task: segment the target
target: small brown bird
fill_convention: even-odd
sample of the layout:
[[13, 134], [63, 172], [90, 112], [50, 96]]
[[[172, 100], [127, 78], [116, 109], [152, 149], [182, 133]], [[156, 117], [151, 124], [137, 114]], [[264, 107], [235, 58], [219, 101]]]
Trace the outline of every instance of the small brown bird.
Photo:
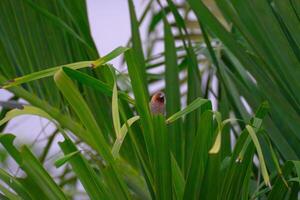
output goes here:
[[160, 114], [164, 115], [165, 113], [165, 94], [162, 92], [158, 92], [153, 95], [149, 104], [151, 112], [153, 113], [151, 114]]

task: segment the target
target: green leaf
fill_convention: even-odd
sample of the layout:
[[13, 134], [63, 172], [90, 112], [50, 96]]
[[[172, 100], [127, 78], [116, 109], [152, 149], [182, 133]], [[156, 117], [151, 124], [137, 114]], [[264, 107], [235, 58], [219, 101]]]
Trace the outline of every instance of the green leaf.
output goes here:
[[[85, 45], [54, 21], [44, 15], [38, 10], [34, 8], [27, 1], [9, 0], [1, 1], [0, 10], [2, 14], [0, 21], [1, 26], [6, 27], [2, 32], [0, 38], [1, 42], [0, 47], [0, 73], [4, 80], [0, 80], [0, 84], [3, 84], [6, 80], [32, 73], [41, 71], [50, 66], [55, 66], [70, 63], [93, 60], [99, 57], [89, 30], [87, 14], [85, 1], [80, 1], [73, 3], [62, 1], [51, 0], [46, 2], [44, 1], [32, 1], [37, 7], [41, 8], [57, 18], [65, 24], [81, 38], [87, 42], [93, 48], [93, 52]], [[61, 99], [53, 81], [50, 79], [25, 84], [24, 87], [33, 94], [35, 94], [52, 105], [61, 106]]]
[[221, 138], [223, 129], [227, 123], [239, 121], [243, 122], [242, 120], [231, 118], [233, 119], [227, 119], [223, 121], [221, 121], [221, 116], [219, 112], [214, 113], [216, 114], [216, 119], [218, 126], [217, 132], [217, 136], [214, 143], [209, 152], [211, 154], [215, 154], [219, 153], [219, 152], [221, 148]]
[[120, 120], [118, 104], [118, 94], [116, 81], [113, 88], [112, 103], [112, 112], [113, 124], [116, 135], [116, 138], [120, 138], [121, 136], [121, 132], [120, 134], [121, 129]]
[[144, 85], [143, 82], [142, 77], [139, 70], [139, 64], [135, 54], [134, 55], [134, 51], [130, 49], [130, 50], [125, 53], [125, 57], [128, 67], [129, 74], [135, 99], [137, 112], [141, 119], [141, 123], [144, 131], [143, 137], [144, 135], [144, 139], [146, 146], [148, 155], [151, 161], [153, 159], [154, 145], [153, 127], [151, 115], [149, 107], [149, 97], [147, 89]]
[[[29, 74], [21, 77], [16, 78], [7, 82], [7, 83], [2, 86], [2, 88], [6, 89], [15, 86], [32, 81], [40, 79], [54, 75], [60, 68], [61, 70], [62, 64], [61, 66], [51, 67], [47, 69]], [[108, 54], [94, 61], [86, 61], [74, 63], [63, 65], [64, 66], [74, 69], [74, 70], [83, 68], [90, 67], [96, 68], [102, 65], [118, 56], [128, 50], [128, 48], [122, 47], [118, 47]]]
[[43, 110], [33, 106], [29, 106], [25, 105], [22, 109], [14, 109], [8, 112], [7, 113], [4, 118], [0, 120], [0, 126], [12, 119], [16, 117], [21, 115], [25, 115], [29, 114], [31, 115], [35, 115], [46, 118], [47, 119], [52, 120], [52, 117], [51, 117]]
[[288, 162], [292, 162], [292, 164], [293, 164], [296, 171], [297, 177], [295, 177], [299, 180], [297, 180], [300, 184], [300, 161], [286, 161]]
[[140, 35], [139, 30], [139, 22], [138, 22], [135, 10], [134, 5], [132, 0], [128, 0], [128, 4], [130, 16], [131, 26], [132, 47], [132, 51], [135, 56], [138, 66], [136, 69], [136, 70], [140, 77], [140, 81], [141, 86], [146, 90], [144, 91], [148, 97], [147, 83], [146, 70], [145, 61], [142, 44]]
[[124, 198], [128, 197], [128, 192], [126, 187], [123, 181], [117, 172], [117, 169], [112, 155], [110, 151], [110, 148], [103, 135], [101, 130], [98, 125], [92, 113], [80, 93], [71, 80], [61, 69], [55, 74], [54, 79], [56, 84], [59, 89], [70, 104], [72, 108], [87, 130], [88, 135], [86, 136], [89, 140], [95, 149], [105, 160], [109, 166], [107, 169], [109, 174], [106, 178], [112, 179], [110, 183], [114, 185], [114, 189], [119, 192], [117, 194]]
[[112, 51], [106, 55], [102, 57], [101, 57], [95, 61], [94, 61], [92, 65], [93, 65], [93, 68], [95, 68], [99, 67], [108, 62], [112, 60], [122, 54], [128, 50], [130, 49], [126, 47], [121, 47], [123, 46], [115, 48], [113, 51]]
[[155, 115], [153, 116], [155, 147], [155, 168], [154, 175], [155, 173], [156, 198], [159, 199], [166, 199], [164, 200], [172, 199], [172, 177], [171, 158], [171, 154], [168, 139], [166, 125], [164, 121], [164, 117], [161, 115]]
[[221, 136], [222, 130], [224, 125], [221, 120], [222, 120], [221, 113], [217, 112], [216, 111], [215, 116], [217, 123], [217, 136], [215, 140], [214, 144], [211, 148], [209, 152], [211, 154], [216, 154], [220, 151], [221, 145]]
[[32, 198], [26, 188], [24, 188], [21, 182], [17, 179], [12, 176], [2, 169], [0, 169], [0, 179], [4, 182], [17, 193], [20, 198], [27, 200], [31, 200]]
[[158, 24], [162, 21], [166, 14], [168, 14], [170, 11], [169, 7], [164, 7], [166, 8], [160, 8], [162, 9], [155, 13], [154, 13], [150, 21], [147, 32], [149, 33], [147, 34], [149, 34], [154, 31]]
[[[29, 107], [31, 108], [29, 110], [30, 112], [26, 114], [39, 114], [43, 117], [45, 117], [52, 121], [53, 121], [53, 119], [59, 123], [62, 128], [66, 128], [79, 137], [88, 143], [93, 146], [93, 144], [86, 135], [86, 130], [81, 126], [83, 125], [79, 124], [73, 120], [68, 116], [65, 115], [61, 113], [59, 109], [55, 108], [39, 98], [33, 94], [32, 94], [20, 87], [17, 86], [9, 89], [11, 91], [19, 97], [24, 99], [32, 104], [34, 108]], [[22, 110], [18, 110], [14, 111], [13, 109], [12, 113], [13, 113], [22, 114]], [[0, 74], [0, 79], [2, 79], [1, 75]], [[27, 111], [27, 108], [24, 110]], [[47, 117], [51, 116], [51, 118]], [[3, 122], [4, 124], [4, 120], [3, 118]]]
[[245, 140], [249, 135], [245, 129], [239, 137], [233, 151], [231, 156], [230, 156], [229, 160], [224, 160], [224, 165], [223, 169], [220, 174], [221, 176], [220, 190], [219, 195], [225, 197], [229, 200], [234, 199], [239, 200], [237, 199], [247, 198], [249, 193], [249, 183], [251, 179], [253, 163], [254, 149], [253, 143], [250, 144], [246, 150], [246, 152], [242, 162], [237, 162], [238, 155], [245, 144]]
[[172, 175], [172, 181], [174, 189], [173, 188], [174, 193], [175, 191], [176, 199], [183, 199], [185, 184], [185, 180], [181, 171], [178, 165], [176, 160], [173, 155], [171, 155], [171, 159]]
[[0, 194], [0, 197], [6, 199], [7, 197], [7, 200], [21, 200], [21, 198], [15, 194], [5, 187], [0, 184], [0, 191], [6, 196], [2, 196], [2, 194]]
[[263, 177], [266, 185], [271, 188], [270, 180], [266, 166], [262, 151], [261, 147], [260, 146], [259, 142], [254, 130], [251, 126], [247, 125], [246, 124], [246, 128], [249, 134], [250, 135], [255, 146], [258, 154], [258, 156], [260, 163], [262, 174]]
[[[180, 99], [180, 95], [179, 71], [177, 64], [177, 58], [175, 45], [175, 41], [171, 31], [171, 28], [165, 16], [164, 16], [163, 20], [164, 24], [164, 35], [165, 53], [165, 75], [166, 85], [165, 89], [166, 97], [166, 111], [168, 117], [177, 112], [180, 111], [181, 104]], [[180, 120], [168, 126], [168, 132], [171, 144], [172, 151], [176, 159], [180, 164], [181, 167], [183, 163], [183, 147], [182, 143], [183, 137], [182, 128], [182, 124]]]
[[116, 158], [119, 152], [123, 142], [127, 134], [128, 130], [129, 127], [135, 122], [141, 118], [139, 116], [135, 116], [131, 118], [126, 121], [126, 123], [124, 123], [120, 130], [119, 135], [117, 137], [112, 149], [112, 154], [114, 158]]
[[5, 134], [0, 136], [0, 142], [17, 163], [24, 171], [27, 175], [36, 185], [37, 188], [38, 186], [49, 199], [61, 199], [65, 200], [67, 199], [64, 194], [58, 186], [43, 167], [40, 162], [36, 159], [29, 149], [25, 146], [23, 146], [20, 150], [20, 152], [13, 144], [13, 143], [15, 136], [9, 134]]
[[[53, 67], [50, 67], [47, 69], [29, 74], [24, 76], [15, 78], [12, 80], [7, 81], [2, 87], [4, 89], [6, 89], [15, 86], [32, 81], [40, 79], [54, 75], [62, 66], [57, 66]], [[63, 65], [69, 67], [70, 67], [74, 69], [78, 69], [82, 68], [89, 67], [92, 65], [93, 61], [82, 61], [84, 62], [80, 62]]]
[[189, 166], [187, 166], [188, 171], [187, 172], [187, 178], [184, 193], [184, 199], [196, 199], [201, 196], [200, 189], [203, 183], [204, 174], [206, 165], [208, 161], [208, 154], [211, 143], [212, 145], [213, 133], [213, 114], [209, 109], [203, 112], [200, 118], [198, 130], [193, 142], [191, 162]]
[[69, 162], [72, 167], [72, 169], [82, 184], [91, 199], [95, 200], [100, 198], [107, 199], [112, 199], [112, 196], [109, 194], [108, 189], [105, 185], [100, 178], [99, 174], [97, 174], [89, 163], [80, 153], [80, 152], [73, 143], [70, 139], [66, 138], [65, 139], [64, 141], [59, 143], [60, 148], [61, 148], [66, 156], [72, 155], [70, 160], [70, 156], [67, 162]]
[[294, 183], [288, 182], [288, 184], [285, 180], [285, 177], [290, 177], [290, 175], [294, 173], [293, 170], [294, 169], [296, 170], [296, 174], [295, 181], [299, 181], [300, 164], [299, 161], [287, 161], [284, 165], [283, 167], [282, 174], [278, 174], [278, 175], [276, 178], [272, 187], [272, 189], [268, 195], [268, 200], [284, 199], [285, 198], [289, 195], [289, 191], [291, 191], [293, 184]]
[[[249, 197], [249, 186], [251, 178], [253, 166], [253, 158], [255, 150], [253, 143], [251, 141], [251, 137], [245, 128], [240, 135], [236, 143], [232, 154], [229, 159], [229, 163], [226, 164], [226, 168], [222, 170], [221, 174], [222, 176], [220, 188], [220, 196], [226, 197], [226, 199], [240, 199]], [[256, 112], [255, 116], [250, 120], [251, 126], [255, 126], [255, 131], [261, 130], [261, 125], [262, 119], [266, 116], [268, 109], [268, 104], [265, 102], [261, 104], [261, 105]]]
[[168, 124], [172, 123], [178, 119], [191, 112], [201, 107], [202, 106], [206, 106], [204, 105], [210, 104], [210, 101], [206, 99], [198, 98], [196, 99], [186, 107], [182, 110], [174, 114], [167, 119], [166, 122]]
[[[205, 5], [202, 1], [189, 0], [190, 5], [199, 20], [205, 24], [208, 30], [222, 42], [226, 48], [224, 52], [231, 52], [230, 61], [226, 57], [220, 58], [227, 63], [235, 63], [222, 67], [228, 71], [221, 72], [227, 75], [229, 70], [233, 71], [238, 70], [239, 75], [235, 74], [231, 77], [230, 85], [224, 81], [224, 86], [228, 87], [228, 95], [232, 94], [238, 84], [247, 82], [247, 78], [242, 74], [240, 83], [233, 83], [231, 79], [240, 75], [241, 70], [251, 74], [255, 81], [256, 87], [245, 89], [239, 89], [238, 93], [244, 93], [248, 96], [247, 101], [251, 102], [250, 106], [256, 106], [262, 101], [267, 99], [270, 103], [271, 107], [270, 113], [271, 119], [267, 124], [268, 132], [277, 147], [285, 159], [298, 159], [299, 134], [300, 126], [292, 121], [299, 120], [299, 93], [298, 69], [300, 65], [299, 58], [299, 38], [296, 32], [299, 22], [298, 15], [294, 8], [297, 1], [286, 3], [279, 1], [256, 1], [254, 2], [249, 0], [241, 2], [235, 1], [218, 1], [219, 8], [226, 16], [229, 23], [233, 28], [231, 32], [227, 31]], [[243, 104], [238, 105], [236, 100], [232, 105], [238, 109], [242, 108]], [[240, 97], [240, 94], [235, 95]], [[254, 96], [258, 98], [251, 98]]]
[[[257, 110], [255, 116], [251, 118], [250, 122], [252, 127], [254, 128], [255, 132], [258, 132], [260, 130], [262, 123], [263, 119], [266, 115], [269, 109], [269, 105], [268, 102], [263, 102]], [[251, 140], [251, 136], [249, 135], [246, 140], [244, 145], [237, 159], [238, 161], [242, 161], [247, 149], [249, 144], [250, 144]]]
[[74, 84], [68, 76], [61, 70], [60, 70], [55, 74], [54, 79], [57, 86], [64, 96], [68, 101], [85, 127], [88, 131], [90, 135], [86, 135], [93, 143], [97, 149], [96, 149], [108, 162], [112, 160], [111, 155], [109, 151], [109, 147], [104, 138], [101, 130], [98, 126], [96, 121], [88, 106], [84, 100], [80, 93]]
[[[108, 96], [112, 96], [112, 92], [113, 88], [109, 85], [108, 84], [93, 77], [81, 72], [67, 67], [62, 67], [63, 71], [71, 78], [77, 81], [94, 89]], [[126, 101], [134, 105], [135, 103], [134, 99], [133, 99], [128, 95], [125, 93], [121, 91], [118, 92], [118, 97], [121, 99]]]
[[68, 154], [63, 157], [58, 159], [59, 160], [56, 160], [54, 164], [55, 164], [56, 168], [58, 168], [65, 164], [67, 162], [74, 157], [79, 153], [81, 152], [79, 150]]
[[58, 17], [52, 14], [45, 9], [44, 9], [37, 4], [30, 0], [26, 0], [27, 3], [35, 9], [46, 18], [50, 20], [54, 24], [58, 26], [58, 28], [61, 28], [67, 32], [79, 41], [85, 45], [89, 49], [90, 53], [98, 54], [95, 51], [94, 47], [93, 49], [93, 44], [90, 44], [81, 37], [70, 27], [63, 21]]

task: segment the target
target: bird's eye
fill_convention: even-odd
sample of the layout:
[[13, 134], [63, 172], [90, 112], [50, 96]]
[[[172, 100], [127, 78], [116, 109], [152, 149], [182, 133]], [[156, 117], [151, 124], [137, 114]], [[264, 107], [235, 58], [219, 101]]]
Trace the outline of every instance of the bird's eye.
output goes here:
[[164, 95], [163, 94], [159, 96], [159, 100], [160, 102], [164, 102], [165, 98], [164, 100]]

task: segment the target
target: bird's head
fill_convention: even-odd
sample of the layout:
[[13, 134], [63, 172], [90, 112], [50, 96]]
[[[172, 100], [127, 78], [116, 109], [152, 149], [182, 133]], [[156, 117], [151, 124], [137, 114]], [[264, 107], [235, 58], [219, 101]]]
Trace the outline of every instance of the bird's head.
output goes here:
[[155, 114], [164, 114], [165, 112], [165, 94], [162, 92], [156, 92], [152, 97], [150, 103], [150, 108], [152, 113]]
[[165, 94], [162, 92], [158, 92], [154, 94], [151, 99], [152, 102], [163, 103], [164, 105], [165, 101]]

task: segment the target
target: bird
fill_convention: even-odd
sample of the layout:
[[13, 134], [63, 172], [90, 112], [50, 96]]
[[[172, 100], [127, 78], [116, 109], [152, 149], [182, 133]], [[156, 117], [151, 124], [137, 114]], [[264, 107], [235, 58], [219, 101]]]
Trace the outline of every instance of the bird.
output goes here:
[[156, 92], [151, 98], [149, 105], [150, 109], [152, 114], [156, 115], [160, 114], [164, 115], [165, 113], [165, 94], [162, 92]]

